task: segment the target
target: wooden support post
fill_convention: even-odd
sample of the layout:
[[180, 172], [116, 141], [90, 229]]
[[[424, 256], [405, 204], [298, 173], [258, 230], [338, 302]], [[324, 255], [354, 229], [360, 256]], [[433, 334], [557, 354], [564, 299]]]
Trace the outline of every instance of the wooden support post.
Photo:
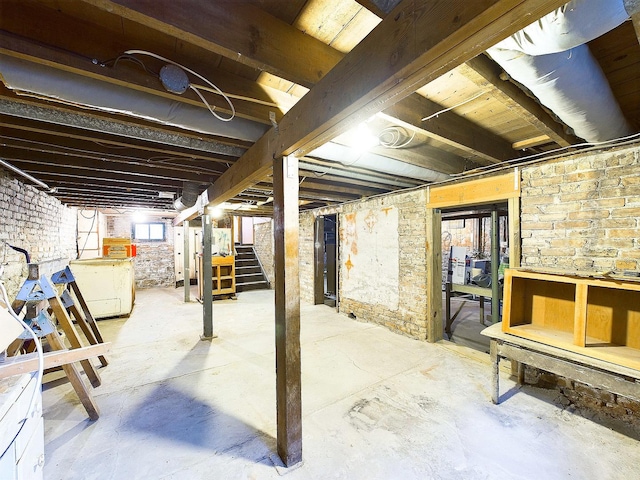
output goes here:
[[442, 300], [442, 240], [441, 227], [442, 217], [440, 209], [427, 208], [426, 215], [426, 223], [427, 279], [427, 340], [432, 343], [443, 339]]
[[492, 323], [498, 323], [500, 320], [499, 307], [500, 309], [500, 287], [498, 279], [498, 275], [500, 259], [499, 237], [499, 219], [497, 206], [494, 206], [491, 213], [491, 219], [492, 223], [491, 228], [491, 276], [492, 298], [491, 308], [492, 314]]
[[[90, 392], [84, 383], [80, 374], [76, 366], [72, 363], [69, 363], [61, 365], [64, 371], [81, 402], [85, 408], [91, 420], [97, 420], [99, 417], [99, 410], [97, 405]], [[55, 330], [54, 332], [46, 336], [48, 342], [53, 350], [66, 350], [66, 347]]]
[[324, 286], [325, 253], [324, 232], [324, 216], [319, 216], [315, 218], [314, 229], [314, 304], [323, 304], [325, 291]]
[[202, 217], [203, 241], [202, 270], [203, 288], [202, 292], [203, 314], [203, 332], [202, 339], [206, 340], [214, 338], [213, 333], [213, 296], [212, 292], [213, 288], [212, 277], [213, 273], [212, 264], [212, 231], [211, 216], [205, 213]]
[[302, 461], [301, 388], [300, 339], [299, 246], [298, 179], [298, 159], [291, 156], [275, 159], [273, 168], [274, 208], [275, 282], [276, 349], [277, 405], [277, 448], [278, 454], [285, 465], [290, 467]]
[[520, 198], [518, 197], [508, 198], [508, 214], [509, 236], [509, 264], [510, 268], [515, 268], [520, 267], [521, 261], [521, 249], [520, 226]]
[[490, 344], [490, 357], [492, 368], [492, 384], [491, 393], [492, 401], [495, 405], [499, 403], [499, 367], [500, 357], [498, 354], [498, 348], [496, 339], [491, 339]]
[[[47, 299], [56, 319], [62, 328], [72, 348], [81, 348], [84, 346], [70, 318], [68, 313], [54, 287], [44, 275], [40, 279], [40, 286]], [[101, 380], [97, 371], [91, 362], [87, 359], [81, 361], [82, 366], [93, 387], [97, 387], [101, 385]]]
[[184, 236], [183, 259], [184, 285], [184, 302], [186, 303], [190, 302], [190, 272], [189, 268], [190, 264], [190, 256], [191, 254], [189, 250], [190, 245], [189, 226], [189, 221], [185, 220], [183, 223]]

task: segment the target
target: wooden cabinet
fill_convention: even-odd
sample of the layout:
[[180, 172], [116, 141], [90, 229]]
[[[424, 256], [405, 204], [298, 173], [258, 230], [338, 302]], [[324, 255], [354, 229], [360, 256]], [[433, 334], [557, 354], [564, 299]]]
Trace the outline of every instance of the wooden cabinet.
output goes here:
[[[235, 277], [235, 256], [212, 256], [212, 295], [224, 295], [235, 294], [236, 290]], [[202, 263], [202, 256], [199, 256], [198, 283], [198, 288], [199, 298], [203, 298]]]
[[640, 282], [618, 278], [595, 278], [509, 269], [505, 273], [503, 319], [502, 328], [504, 332], [628, 367], [640, 370]]

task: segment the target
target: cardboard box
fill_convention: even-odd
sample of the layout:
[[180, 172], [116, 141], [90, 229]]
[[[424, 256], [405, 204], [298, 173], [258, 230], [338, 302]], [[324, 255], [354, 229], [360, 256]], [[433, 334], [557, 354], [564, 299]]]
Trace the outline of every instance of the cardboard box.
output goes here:
[[102, 251], [103, 257], [116, 258], [121, 258], [136, 257], [136, 246], [131, 243], [131, 238], [104, 238]]

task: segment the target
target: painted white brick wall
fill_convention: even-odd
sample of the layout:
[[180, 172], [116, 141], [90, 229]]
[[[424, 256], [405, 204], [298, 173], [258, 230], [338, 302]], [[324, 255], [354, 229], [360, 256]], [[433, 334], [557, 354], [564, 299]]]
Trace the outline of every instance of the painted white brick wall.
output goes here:
[[26, 261], [23, 255], [5, 247], [4, 242], [26, 249], [30, 253], [32, 263], [41, 263], [41, 273], [48, 275], [65, 267], [68, 261], [77, 257], [77, 210], [66, 206], [56, 199], [28, 184], [22, 182], [3, 170], [0, 170], [0, 197], [2, 204], [0, 211], [0, 261], [5, 264], [3, 279], [7, 288], [10, 299], [14, 298], [27, 275]]

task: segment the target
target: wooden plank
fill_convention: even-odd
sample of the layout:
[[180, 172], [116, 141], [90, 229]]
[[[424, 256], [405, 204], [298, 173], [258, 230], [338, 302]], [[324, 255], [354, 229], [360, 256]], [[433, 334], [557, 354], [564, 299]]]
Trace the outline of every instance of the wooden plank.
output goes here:
[[520, 196], [520, 187], [519, 176], [514, 176], [514, 172], [501, 175], [494, 176], [453, 184], [449, 184], [433, 187], [428, 187], [428, 207], [433, 208], [438, 208], [453, 207], [465, 205], [476, 205], [490, 203]]
[[436, 342], [443, 339], [442, 296], [442, 287], [441, 283], [442, 275], [442, 235], [441, 230], [442, 218], [440, 210], [427, 208], [426, 215], [426, 237], [427, 269], [429, 273], [427, 277], [427, 340], [432, 343]]
[[501, 69], [490, 59], [484, 55], [480, 55], [468, 61], [460, 68], [461, 72], [481, 88], [490, 88], [492, 96], [516, 113], [544, 134], [561, 146], [567, 146], [581, 142], [578, 138], [565, 132], [564, 126], [553, 118], [539, 103], [528, 96], [517, 86], [509, 81], [505, 81], [500, 78]]
[[[528, 365], [583, 383], [629, 398], [640, 401], [640, 383], [625, 379], [606, 371], [597, 370], [583, 364], [579, 364], [532, 350], [522, 348], [511, 342], [502, 343], [498, 342], [497, 349], [497, 355], [512, 359], [524, 364]], [[562, 356], [563, 354], [560, 350], [557, 355]]]
[[528, 349], [537, 351], [546, 355], [560, 357], [568, 361], [615, 373], [622, 376], [632, 378], [640, 383], [640, 370], [634, 369], [589, 356], [581, 353], [559, 348], [528, 339], [516, 336], [503, 332], [499, 323], [482, 330], [481, 334], [490, 338], [524, 347]]
[[276, 347], [277, 453], [288, 468], [302, 461], [301, 377], [300, 348], [300, 296], [299, 273], [299, 224], [298, 201], [298, 160], [294, 157], [279, 157], [274, 162], [273, 174], [274, 197], [275, 297]]
[[[44, 368], [46, 369], [60, 366], [103, 355], [109, 351], [111, 346], [111, 342], [107, 342], [76, 349], [64, 350], [56, 350], [44, 353]], [[6, 358], [5, 362], [0, 365], [0, 379], [6, 378], [13, 375], [28, 373], [38, 369], [38, 358], [37, 353], [30, 353]]]
[[472, 155], [473, 160], [480, 164], [487, 165], [514, 158], [519, 155], [506, 140], [459, 115], [452, 112], [447, 112], [424, 121], [422, 119], [443, 110], [443, 107], [417, 94], [412, 94], [407, 98], [384, 110], [381, 114], [383, 118], [387, 118], [390, 122], [408, 126], [408, 128], [419, 131], [430, 137], [462, 150]]
[[[76, 321], [76, 324], [80, 327], [84, 334], [87, 340], [90, 345], [96, 345], [100, 343], [97, 339], [94, 332], [87, 321], [81, 313], [75, 304], [69, 307], [69, 311]], [[104, 355], [100, 355], [99, 358], [102, 366], [105, 367], [108, 365], [108, 362]]]
[[583, 282], [578, 282], [576, 286], [575, 301], [575, 309], [574, 316], [573, 333], [574, 335], [573, 342], [576, 346], [585, 347], [586, 343], [587, 327], [587, 305], [588, 285]]

